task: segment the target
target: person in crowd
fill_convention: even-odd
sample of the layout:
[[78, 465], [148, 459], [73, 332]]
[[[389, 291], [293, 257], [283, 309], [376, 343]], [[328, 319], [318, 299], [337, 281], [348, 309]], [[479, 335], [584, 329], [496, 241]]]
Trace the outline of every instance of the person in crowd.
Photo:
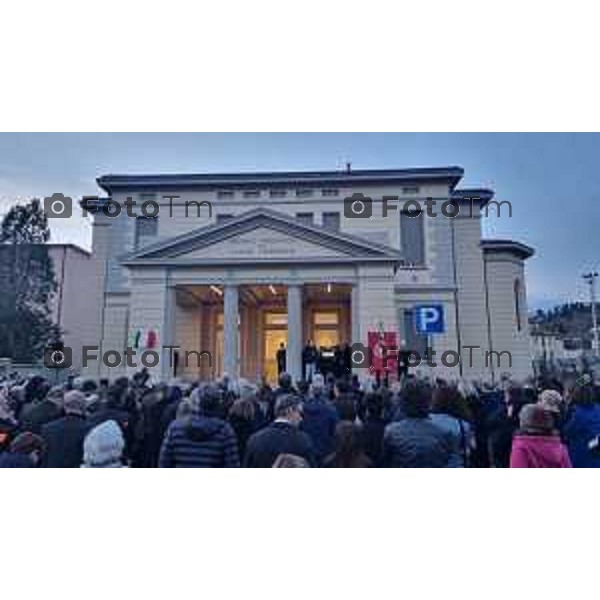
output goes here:
[[357, 418], [357, 397], [355, 392], [345, 379], [336, 381], [334, 388], [334, 404], [340, 420], [352, 421], [353, 423]]
[[286, 369], [286, 351], [285, 344], [281, 341], [279, 348], [276, 353], [276, 361], [277, 365], [278, 375], [285, 373]]
[[426, 467], [437, 468], [447, 467], [452, 453], [453, 443], [451, 434], [434, 424], [429, 415], [432, 391], [430, 386], [425, 382], [416, 380], [406, 382], [402, 390], [401, 400], [404, 417], [401, 421], [393, 422], [386, 427], [383, 440], [383, 465], [387, 467], [399, 467], [422, 468]]
[[42, 426], [62, 416], [63, 390], [59, 387], [55, 387], [44, 393], [40, 398], [38, 390], [47, 389], [41, 385], [35, 388], [34, 399], [22, 409], [20, 419], [22, 430], [40, 434]]
[[312, 467], [316, 466], [316, 457], [313, 445], [309, 436], [298, 428], [302, 420], [302, 409], [301, 398], [294, 394], [287, 394], [278, 396], [275, 406], [275, 421], [265, 428], [251, 436], [247, 444], [244, 466], [252, 468], [271, 468], [280, 454], [291, 454], [303, 457]]
[[538, 404], [552, 415], [554, 425], [554, 429], [562, 435], [562, 431], [566, 422], [566, 406], [561, 392], [556, 389], [546, 389], [538, 396]]
[[388, 422], [384, 417], [384, 395], [380, 392], [370, 392], [365, 399], [365, 414], [362, 435], [365, 453], [370, 460], [373, 466], [381, 466], [383, 457], [383, 440], [384, 432]]
[[577, 468], [600, 468], [600, 457], [590, 451], [589, 444], [596, 436], [600, 435], [600, 406], [598, 402], [598, 389], [590, 383], [585, 385], [576, 387], [573, 392], [571, 402], [571, 414], [563, 429], [563, 436], [568, 448], [570, 459], [573, 466]]
[[366, 468], [372, 466], [372, 462], [364, 451], [362, 435], [362, 428], [354, 423], [349, 421], [341, 421], [336, 425], [334, 451], [324, 460], [324, 466], [331, 468]]
[[46, 444], [46, 450], [44, 458], [44, 466], [51, 468], [79, 468], [83, 459], [83, 445], [84, 439], [89, 429], [85, 416], [86, 406], [86, 397], [82, 391], [73, 390], [67, 392], [64, 396], [63, 404], [64, 416], [42, 426], [41, 434]]
[[310, 468], [310, 464], [303, 458], [299, 456], [288, 454], [280, 454], [277, 458], [273, 464], [273, 468]]
[[0, 454], [0, 468], [33, 468], [41, 466], [43, 460], [45, 449], [45, 442], [39, 435], [28, 432], [24, 432], [17, 435], [11, 443], [8, 450]]
[[160, 422], [159, 426], [160, 430], [160, 437], [161, 443], [170, 424], [176, 419], [178, 408], [183, 400], [184, 394], [183, 389], [176, 385], [172, 385], [168, 387], [167, 398], [167, 402], [160, 417]]
[[240, 467], [238, 443], [234, 431], [229, 423], [220, 418], [222, 411], [223, 391], [213, 384], [206, 384], [192, 391], [189, 403], [191, 414], [175, 420], [168, 428], [160, 452], [159, 467], [168, 468], [194, 467], [199, 468]]
[[92, 428], [86, 436], [83, 445], [83, 457], [82, 468], [120, 468], [124, 466], [123, 459], [123, 454], [125, 447], [125, 442], [121, 427], [113, 420], [107, 420]]
[[508, 383], [504, 393], [504, 400], [489, 416], [486, 425], [489, 432], [488, 438], [490, 465], [495, 468], [508, 468], [510, 464], [510, 459], [513, 437], [519, 426], [519, 414], [524, 405], [528, 403], [523, 388]]
[[245, 454], [247, 442], [250, 437], [257, 429], [257, 418], [255, 405], [251, 398], [239, 398], [234, 402], [229, 411], [228, 420], [234, 431], [237, 439], [240, 459], [242, 461]]
[[98, 393], [98, 384], [94, 380], [90, 379], [85, 379], [81, 384], [80, 391], [87, 397], [93, 394]]
[[[121, 429], [126, 443], [125, 454], [126, 458], [131, 458], [135, 453], [136, 440], [135, 439], [136, 431], [135, 420], [130, 411], [125, 409], [126, 399], [126, 384], [123, 383], [123, 379], [118, 379], [109, 389], [106, 398], [95, 411], [89, 414], [87, 418], [88, 426], [90, 430], [104, 422], [111, 420], [116, 422]], [[139, 410], [137, 406], [132, 411]], [[139, 432], [138, 436], [143, 435]]]
[[[392, 383], [370, 376], [359, 378], [346, 373], [313, 376], [312, 384], [301, 380], [294, 387], [291, 376], [283, 371], [275, 392], [264, 379], [258, 387], [242, 379], [224, 376], [215, 384], [174, 382], [168, 387], [151, 379], [145, 370], [130, 377], [120, 377], [112, 382], [73, 377], [64, 386], [52, 388], [42, 376], [0, 375], [0, 455], [3, 466], [66, 466], [115, 464], [133, 466], [215, 466], [271, 466], [281, 454], [296, 455], [313, 466], [356, 466], [368, 462], [373, 466], [444, 466], [507, 467], [525, 461], [530, 466], [554, 464], [560, 451], [555, 438], [560, 431], [573, 466], [597, 466], [600, 461], [600, 412], [598, 391], [591, 376], [580, 377], [575, 373], [564, 373], [559, 380], [548, 376], [516, 385], [503, 375], [500, 383], [459, 381], [449, 384], [439, 378], [430, 383], [422, 374], [406, 375], [402, 383]], [[115, 459], [85, 457], [85, 440], [92, 431], [112, 420], [120, 428], [125, 444]], [[544, 423], [540, 413], [531, 417], [531, 408], [521, 415], [522, 407], [533, 403], [554, 421], [551, 428]], [[111, 424], [100, 436], [110, 437]], [[27, 435], [12, 446], [22, 431]]]
[[345, 369], [345, 360], [344, 353], [340, 345], [335, 345], [333, 351], [333, 374], [336, 379], [342, 379]]
[[318, 374], [314, 376], [308, 395], [303, 395], [303, 417], [300, 428], [310, 436], [314, 448], [317, 460], [319, 464], [332, 452], [336, 425], [339, 419], [337, 412], [333, 405], [327, 400], [325, 392], [325, 384], [323, 376]]
[[433, 392], [431, 418], [434, 424], [450, 435], [452, 440], [452, 452], [447, 466], [451, 468], [464, 468], [470, 466], [470, 457], [474, 444], [474, 440], [471, 425], [472, 416], [465, 398], [454, 385], [449, 385], [444, 382], [438, 384]]
[[279, 375], [278, 381], [279, 385], [274, 392], [274, 399], [282, 395], [296, 394], [296, 391], [293, 385], [293, 380], [291, 374], [284, 372]]
[[24, 387], [24, 398], [23, 400], [26, 405], [31, 405], [43, 401], [51, 388], [49, 382], [39, 375], [34, 375], [25, 382]]
[[8, 450], [10, 444], [19, 432], [19, 425], [12, 409], [10, 405], [8, 392], [0, 388], [0, 453]]
[[317, 349], [311, 340], [308, 340], [306, 345], [303, 350], [302, 355], [304, 378], [306, 382], [311, 383], [316, 372], [318, 355]]
[[567, 449], [562, 443], [554, 427], [553, 414], [540, 404], [527, 404], [521, 411], [519, 416], [520, 426], [513, 439], [510, 461], [510, 468], [571, 468], [571, 463]]
[[158, 462], [158, 458], [165, 431], [162, 428], [161, 418], [169, 402], [169, 389], [166, 384], [162, 383], [157, 385], [142, 395], [140, 404], [139, 425], [139, 429], [141, 429], [139, 443], [139, 454], [140, 466], [144, 468], [155, 467]]

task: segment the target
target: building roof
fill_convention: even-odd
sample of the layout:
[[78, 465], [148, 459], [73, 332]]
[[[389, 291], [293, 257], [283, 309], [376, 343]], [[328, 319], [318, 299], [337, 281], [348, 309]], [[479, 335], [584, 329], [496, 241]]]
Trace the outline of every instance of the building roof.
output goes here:
[[91, 256], [91, 251], [87, 250], [76, 244], [72, 243], [67, 243], [49, 242], [45, 245], [52, 247], [58, 247], [79, 252], [88, 256]]
[[330, 185], [375, 184], [395, 183], [412, 184], [427, 182], [443, 182], [455, 187], [464, 175], [464, 171], [460, 166], [399, 169], [386, 169], [323, 171], [261, 172], [214, 174], [182, 174], [134, 175], [112, 174], [104, 175], [97, 178], [98, 185], [108, 193], [118, 189], [144, 188], [171, 189], [182, 187], [210, 188], [230, 188], [295, 185], [316, 186]]
[[523, 260], [530, 258], [535, 254], [535, 250], [529, 246], [523, 243], [511, 240], [501, 239], [485, 239], [481, 243], [484, 253], [491, 253], [508, 252], [513, 254]]
[[454, 190], [452, 193], [452, 199], [473, 202], [478, 201], [481, 207], [485, 206], [487, 203], [491, 201], [494, 196], [494, 191], [486, 188], [464, 188], [462, 189]]

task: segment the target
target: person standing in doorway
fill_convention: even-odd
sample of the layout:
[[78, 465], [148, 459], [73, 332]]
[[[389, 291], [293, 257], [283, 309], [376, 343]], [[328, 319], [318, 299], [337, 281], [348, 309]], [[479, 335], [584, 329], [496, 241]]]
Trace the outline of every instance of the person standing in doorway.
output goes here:
[[307, 383], [312, 383], [314, 375], [316, 374], [317, 361], [318, 357], [317, 350], [312, 341], [313, 340], [308, 340], [302, 354], [304, 369], [304, 378]]
[[276, 359], [278, 372], [278, 376], [286, 371], [286, 350], [285, 345], [282, 341], [276, 354]]

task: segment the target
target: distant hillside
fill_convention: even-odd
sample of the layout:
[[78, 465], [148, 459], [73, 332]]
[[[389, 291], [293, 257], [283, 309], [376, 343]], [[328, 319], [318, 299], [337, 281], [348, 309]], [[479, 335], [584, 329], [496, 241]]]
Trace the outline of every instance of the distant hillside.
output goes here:
[[[580, 338], [584, 340], [591, 340], [592, 320], [591, 311], [591, 307], [589, 303], [576, 302], [560, 305], [548, 310], [537, 310], [530, 318], [532, 329], [547, 333], [554, 333], [559, 335], [564, 338]], [[600, 304], [597, 308], [598, 314], [600, 320]]]

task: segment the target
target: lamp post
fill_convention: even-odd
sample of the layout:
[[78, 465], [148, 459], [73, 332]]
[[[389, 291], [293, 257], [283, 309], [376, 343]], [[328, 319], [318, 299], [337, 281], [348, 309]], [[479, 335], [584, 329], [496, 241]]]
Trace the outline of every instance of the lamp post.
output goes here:
[[596, 281], [599, 275], [598, 272], [591, 272], [583, 275], [583, 279], [590, 285], [591, 308], [592, 314], [593, 338], [594, 354], [596, 358], [598, 358], [600, 350], [599, 344], [598, 329], [596, 307]]

